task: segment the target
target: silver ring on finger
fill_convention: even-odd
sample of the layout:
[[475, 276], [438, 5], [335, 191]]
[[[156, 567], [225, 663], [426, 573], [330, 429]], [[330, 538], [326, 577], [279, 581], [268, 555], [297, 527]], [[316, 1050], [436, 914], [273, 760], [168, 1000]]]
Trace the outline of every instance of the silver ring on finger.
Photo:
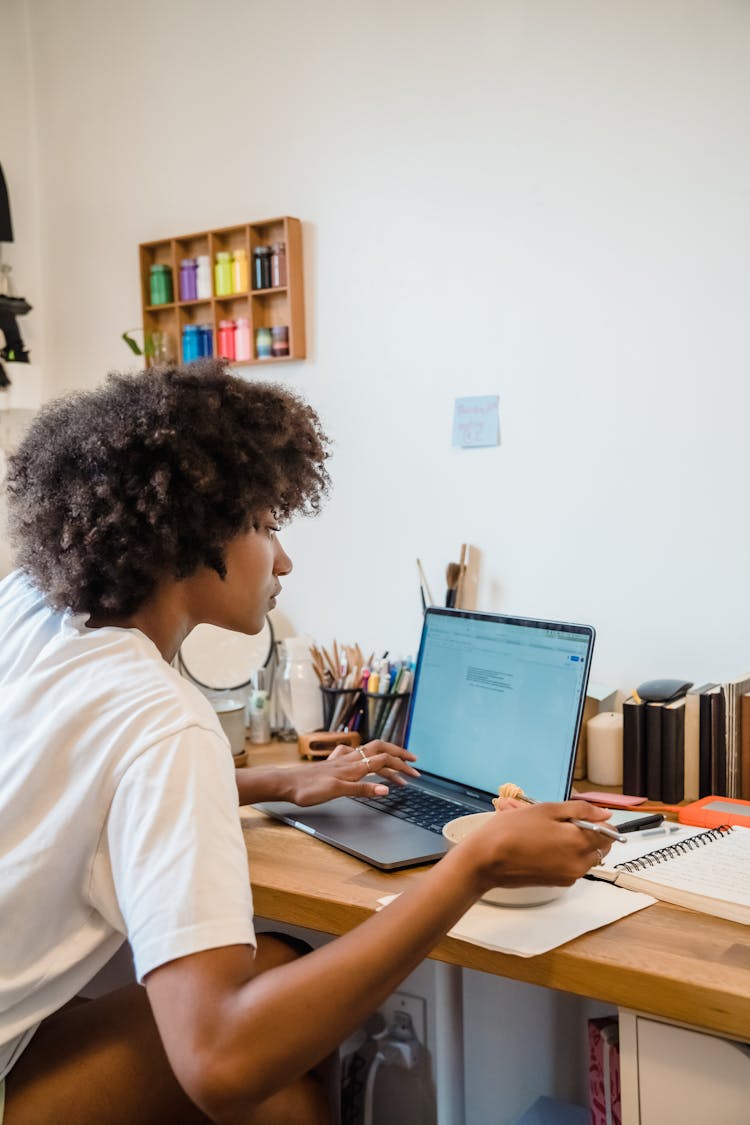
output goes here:
[[601, 849], [597, 848], [595, 849], [598, 859], [598, 865], [602, 865], [604, 861], [604, 854]]
[[358, 748], [360, 754], [369, 771], [371, 763], [369, 757], [367, 756], [362, 748]]

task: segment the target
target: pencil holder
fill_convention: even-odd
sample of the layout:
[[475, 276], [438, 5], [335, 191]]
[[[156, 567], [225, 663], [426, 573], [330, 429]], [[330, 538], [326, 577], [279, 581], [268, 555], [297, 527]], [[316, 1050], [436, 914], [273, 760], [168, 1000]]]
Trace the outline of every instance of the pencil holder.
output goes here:
[[379, 739], [401, 746], [403, 742], [411, 692], [372, 693], [362, 693], [361, 704], [363, 715], [359, 729], [364, 742]]
[[321, 686], [322, 703], [323, 707], [323, 729], [329, 731], [360, 730], [361, 719], [353, 726], [356, 715], [361, 712], [360, 699], [362, 692], [360, 688], [336, 688]]
[[357, 731], [364, 742], [377, 738], [399, 745], [403, 744], [410, 692], [368, 693], [359, 688], [340, 689], [328, 687], [321, 687], [323, 706], [324, 728], [329, 731]]

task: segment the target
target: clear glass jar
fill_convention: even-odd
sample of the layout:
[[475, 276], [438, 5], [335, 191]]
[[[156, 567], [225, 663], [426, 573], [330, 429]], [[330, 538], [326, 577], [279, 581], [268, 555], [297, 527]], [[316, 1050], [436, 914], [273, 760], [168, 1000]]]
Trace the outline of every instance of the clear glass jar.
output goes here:
[[272, 287], [284, 287], [287, 283], [286, 258], [286, 247], [284, 242], [278, 242], [271, 245], [270, 271], [271, 275], [270, 282]]
[[322, 695], [317, 677], [313, 667], [310, 651], [311, 638], [305, 637], [292, 637], [282, 641], [278, 677], [278, 702], [295, 731], [299, 734], [322, 729], [323, 723]]

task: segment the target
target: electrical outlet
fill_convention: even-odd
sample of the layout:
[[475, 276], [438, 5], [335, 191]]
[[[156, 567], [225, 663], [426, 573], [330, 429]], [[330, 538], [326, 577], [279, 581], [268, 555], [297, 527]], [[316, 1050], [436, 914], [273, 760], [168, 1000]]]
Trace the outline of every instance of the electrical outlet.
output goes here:
[[424, 998], [401, 992], [395, 992], [382, 1004], [380, 1010], [385, 1019], [387, 1028], [391, 1026], [397, 1012], [402, 1012], [409, 1015], [417, 1038], [426, 1047], [426, 1002]]

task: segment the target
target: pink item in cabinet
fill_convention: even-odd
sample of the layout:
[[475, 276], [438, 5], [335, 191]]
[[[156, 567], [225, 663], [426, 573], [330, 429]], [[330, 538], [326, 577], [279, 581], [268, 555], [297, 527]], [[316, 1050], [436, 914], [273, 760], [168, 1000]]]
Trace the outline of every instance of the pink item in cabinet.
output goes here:
[[234, 357], [236, 361], [248, 361], [252, 358], [251, 347], [251, 337], [249, 321], [248, 317], [237, 317], [234, 338], [234, 346], [235, 350]]
[[222, 358], [233, 360], [236, 358], [235, 349], [235, 324], [233, 320], [219, 320], [218, 345], [218, 355]]
[[602, 1017], [588, 1020], [589, 1046], [589, 1103], [592, 1125], [622, 1125], [618, 1024], [615, 1017]]

